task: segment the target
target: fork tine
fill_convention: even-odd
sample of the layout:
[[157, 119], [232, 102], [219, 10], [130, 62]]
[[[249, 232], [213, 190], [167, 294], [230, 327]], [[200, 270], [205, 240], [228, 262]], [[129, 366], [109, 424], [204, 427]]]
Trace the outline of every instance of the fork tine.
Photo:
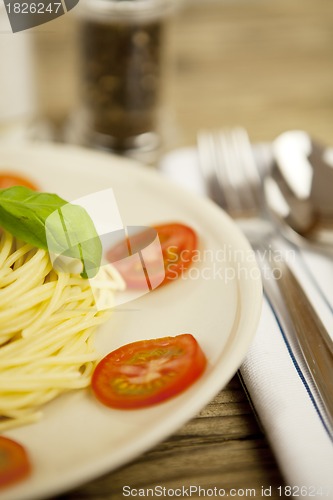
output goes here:
[[236, 139], [236, 143], [235, 146], [239, 154], [239, 160], [242, 165], [243, 173], [246, 181], [248, 186], [251, 193], [252, 202], [254, 206], [260, 206], [262, 197], [261, 196], [261, 181], [259, 173], [257, 164], [255, 160], [251, 144], [247, 133], [245, 129], [240, 127], [234, 128], [234, 135]]
[[252, 187], [248, 181], [248, 177], [245, 170], [246, 166], [241, 148], [244, 138], [240, 128], [237, 129], [223, 130], [218, 133], [218, 140], [216, 146], [220, 155], [220, 160], [218, 164], [218, 177], [221, 187], [224, 191], [226, 199], [226, 209], [234, 214], [234, 216], [249, 216], [258, 211], [258, 200], [253, 196]]
[[238, 170], [237, 165], [237, 152], [232, 144], [232, 134], [227, 130], [222, 133], [220, 132], [215, 134], [215, 144], [219, 160], [217, 164], [216, 163], [217, 177], [222, 191], [223, 191], [226, 203], [226, 207], [229, 212], [238, 213], [242, 211], [242, 200], [239, 191], [239, 183], [237, 177]]
[[240, 127], [232, 129], [226, 129], [216, 132], [209, 132], [203, 131], [198, 134], [198, 148], [201, 170], [209, 196], [227, 211], [236, 217], [244, 216], [248, 217], [258, 212], [260, 205], [260, 180], [249, 139], [245, 130]]
[[[231, 131], [232, 141], [232, 146], [237, 156], [238, 190], [241, 198], [243, 211], [247, 211], [251, 213], [258, 211], [258, 204], [256, 199], [253, 194], [252, 180], [249, 179], [247, 173], [247, 156], [251, 156], [250, 155], [252, 151], [248, 151], [246, 156], [243, 154], [243, 147], [247, 145], [242, 129], [236, 128]], [[248, 143], [248, 144], [251, 149], [250, 143]]]

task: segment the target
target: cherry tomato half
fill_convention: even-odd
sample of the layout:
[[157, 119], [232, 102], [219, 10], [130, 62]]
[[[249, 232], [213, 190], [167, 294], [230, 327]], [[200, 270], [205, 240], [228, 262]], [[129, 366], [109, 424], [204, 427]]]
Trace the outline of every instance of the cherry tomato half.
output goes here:
[[125, 345], [110, 353], [98, 363], [92, 377], [92, 389], [97, 399], [107, 406], [119, 409], [137, 409], [160, 403], [182, 392], [198, 379], [205, 369], [207, 362], [204, 354], [194, 337], [190, 334], [182, 334], [177, 336], [135, 342]]
[[31, 465], [27, 454], [23, 446], [12, 440], [3, 436], [0, 436], [0, 488], [6, 487], [25, 478], [31, 472]]
[[9, 172], [0, 172], [0, 189], [4, 189], [15, 186], [24, 186], [29, 188], [33, 190], [38, 190], [37, 186], [35, 185], [29, 180], [25, 178], [20, 175], [13, 174]]
[[[157, 233], [159, 237], [160, 245], [151, 246], [151, 252], [144, 254], [148, 231], [144, 231], [130, 238], [130, 247], [141, 248], [142, 252], [143, 261], [146, 266], [146, 272], [143, 274], [141, 262], [136, 259], [123, 257], [124, 243], [123, 241], [108, 251], [107, 256], [108, 261], [113, 263], [120, 273], [127, 284], [128, 288], [138, 289], [147, 287], [147, 278], [149, 288], [156, 288], [153, 283], [157, 283], [162, 285], [178, 279], [183, 273], [187, 269], [191, 266], [197, 247], [197, 237], [195, 231], [189, 226], [179, 223], [169, 223], [153, 226], [152, 227]], [[160, 265], [160, 248], [162, 253], [164, 268]]]

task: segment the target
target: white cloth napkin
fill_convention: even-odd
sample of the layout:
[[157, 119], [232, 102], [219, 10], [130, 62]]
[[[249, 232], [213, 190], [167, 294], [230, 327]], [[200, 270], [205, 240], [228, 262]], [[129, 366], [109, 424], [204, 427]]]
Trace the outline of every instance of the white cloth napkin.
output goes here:
[[[322, 498], [333, 499], [333, 430], [328, 423], [319, 397], [300, 354], [298, 346], [289, 339], [284, 325], [279, 322], [269, 301], [265, 297], [261, 317], [255, 338], [240, 369], [241, 374], [252, 401], [275, 455], [286, 483], [290, 489], [282, 490], [281, 497]], [[292, 247], [289, 262], [329, 332], [333, 337], [333, 261], [323, 256], [307, 251], [301, 251]], [[159, 166], [162, 173], [187, 189], [198, 194], [206, 195], [199, 169], [197, 153], [195, 148], [185, 148], [171, 152], [162, 159]], [[269, 152], [266, 145], [255, 147], [259, 166], [264, 170], [268, 164]]]

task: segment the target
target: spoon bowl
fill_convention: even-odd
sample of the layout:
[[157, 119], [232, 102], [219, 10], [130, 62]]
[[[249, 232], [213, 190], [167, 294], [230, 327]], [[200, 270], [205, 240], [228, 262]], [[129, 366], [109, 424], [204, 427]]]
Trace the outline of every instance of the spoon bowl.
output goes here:
[[297, 244], [307, 245], [333, 255], [333, 167], [328, 161], [325, 149], [311, 138], [305, 131], [289, 131], [279, 136], [273, 143], [272, 149], [273, 157], [273, 164], [271, 174], [264, 179], [264, 193], [266, 208], [270, 216], [274, 218], [285, 237]]

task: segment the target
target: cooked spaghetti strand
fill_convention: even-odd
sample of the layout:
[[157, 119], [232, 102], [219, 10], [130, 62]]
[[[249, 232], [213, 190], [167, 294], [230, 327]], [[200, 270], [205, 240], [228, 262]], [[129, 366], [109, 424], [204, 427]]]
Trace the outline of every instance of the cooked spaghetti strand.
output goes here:
[[[40, 408], [63, 392], [86, 387], [90, 384], [91, 375], [98, 357], [94, 349], [94, 337], [96, 328], [108, 318], [110, 310], [98, 311], [92, 289], [93, 284], [77, 275], [58, 272], [53, 269], [47, 252], [19, 241], [7, 232], [0, 229], [0, 432], [9, 428], [33, 422], [40, 418]], [[125, 287], [117, 273], [109, 266], [108, 270], [102, 271], [96, 282], [97, 295], [106, 294], [106, 303], [112, 303], [115, 290]]]

